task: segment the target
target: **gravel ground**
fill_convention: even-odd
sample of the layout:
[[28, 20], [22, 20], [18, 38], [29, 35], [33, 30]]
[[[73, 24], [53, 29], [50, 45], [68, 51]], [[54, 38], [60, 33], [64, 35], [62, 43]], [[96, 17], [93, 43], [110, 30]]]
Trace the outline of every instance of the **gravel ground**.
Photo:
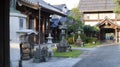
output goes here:
[[82, 60], [77, 63], [74, 67], [120, 67], [120, 46], [118, 45], [105, 45], [107, 46], [103, 46], [99, 47], [93, 51], [87, 51], [79, 58], [82, 58]]

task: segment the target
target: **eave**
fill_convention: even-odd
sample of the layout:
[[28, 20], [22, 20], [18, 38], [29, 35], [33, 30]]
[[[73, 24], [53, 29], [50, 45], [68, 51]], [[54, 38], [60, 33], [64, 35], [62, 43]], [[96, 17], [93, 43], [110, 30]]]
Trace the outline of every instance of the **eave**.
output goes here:
[[39, 5], [26, 2], [22, 0], [18, 0], [18, 4], [19, 3], [28, 7], [33, 9], [38, 10], [39, 9]]
[[41, 11], [42, 11], [52, 14], [57, 14], [61, 16], [65, 16], [63, 17], [67, 16], [67, 15], [61, 12], [52, 10], [53, 9], [47, 8], [38, 4], [36, 4], [23, 0], [18, 0], [18, 4], [19, 3], [30, 8], [37, 10], [39, 10], [40, 7]]

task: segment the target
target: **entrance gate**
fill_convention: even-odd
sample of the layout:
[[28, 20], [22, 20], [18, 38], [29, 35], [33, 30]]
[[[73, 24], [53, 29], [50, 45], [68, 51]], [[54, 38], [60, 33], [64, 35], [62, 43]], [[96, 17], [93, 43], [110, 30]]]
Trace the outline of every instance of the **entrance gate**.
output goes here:
[[99, 40], [103, 41], [110, 40], [114, 41], [116, 43], [120, 43], [120, 26], [113, 22], [113, 21], [106, 17], [106, 18], [96, 25], [100, 28], [99, 36]]

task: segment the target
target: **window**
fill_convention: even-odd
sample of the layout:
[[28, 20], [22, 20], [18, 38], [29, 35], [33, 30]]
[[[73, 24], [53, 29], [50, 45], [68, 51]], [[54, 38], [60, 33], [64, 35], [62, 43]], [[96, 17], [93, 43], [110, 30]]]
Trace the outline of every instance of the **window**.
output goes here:
[[91, 19], [90, 18], [90, 16], [85, 15], [84, 19], [87, 20]]
[[90, 18], [90, 16], [87, 16], [86, 19], [89, 20]]
[[30, 21], [30, 29], [34, 29], [34, 20], [32, 18]]
[[19, 22], [20, 20], [19, 29], [23, 29], [23, 21], [24, 23], [23, 18], [20, 18]]

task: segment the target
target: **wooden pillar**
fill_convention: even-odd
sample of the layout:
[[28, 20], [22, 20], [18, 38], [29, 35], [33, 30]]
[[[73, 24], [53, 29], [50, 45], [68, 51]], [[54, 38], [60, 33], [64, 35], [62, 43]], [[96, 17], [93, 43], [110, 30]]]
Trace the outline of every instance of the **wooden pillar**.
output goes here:
[[[36, 21], [37, 21], [35, 16], [34, 19], [34, 29], [36, 32]], [[35, 45], [37, 42], [37, 38], [38, 37], [34, 36], [34, 41]]]
[[99, 34], [98, 39], [101, 40], [101, 29], [100, 29], [99, 33], [98, 36]]
[[118, 32], [118, 43], [120, 43], [120, 29]]
[[45, 41], [46, 39], [46, 21], [47, 19], [45, 17], [45, 28], [44, 31], [45, 29], [44, 35], [45, 33]]
[[119, 30], [117, 28], [117, 43], [119, 43]]
[[27, 15], [26, 24], [27, 29], [31, 28], [29, 27], [30, 21], [29, 15]]
[[117, 29], [115, 27], [115, 43], [117, 43]]
[[34, 17], [34, 28], [36, 31], [36, 17]]
[[47, 33], [50, 33], [50, 18], [48, 18], [48, 30], [49, 32]]
[[103, 40], [105, 40], [105, 34], [106, 34], [104, 30], [103, 35]]
[[41, 39], [41, 35], [40, 37], [41, 33], [41, 8], [39, 8], [39, 16], [38, 20], [39, 18], [39, 23], [38, 28], [39, 26], [38, 33], [39, 31], [38, 38], [38, 43], [40, 48]]
[[45, 18], [43, 18], [42, 30], [43, 38], [43, 43], [45, 43]]

